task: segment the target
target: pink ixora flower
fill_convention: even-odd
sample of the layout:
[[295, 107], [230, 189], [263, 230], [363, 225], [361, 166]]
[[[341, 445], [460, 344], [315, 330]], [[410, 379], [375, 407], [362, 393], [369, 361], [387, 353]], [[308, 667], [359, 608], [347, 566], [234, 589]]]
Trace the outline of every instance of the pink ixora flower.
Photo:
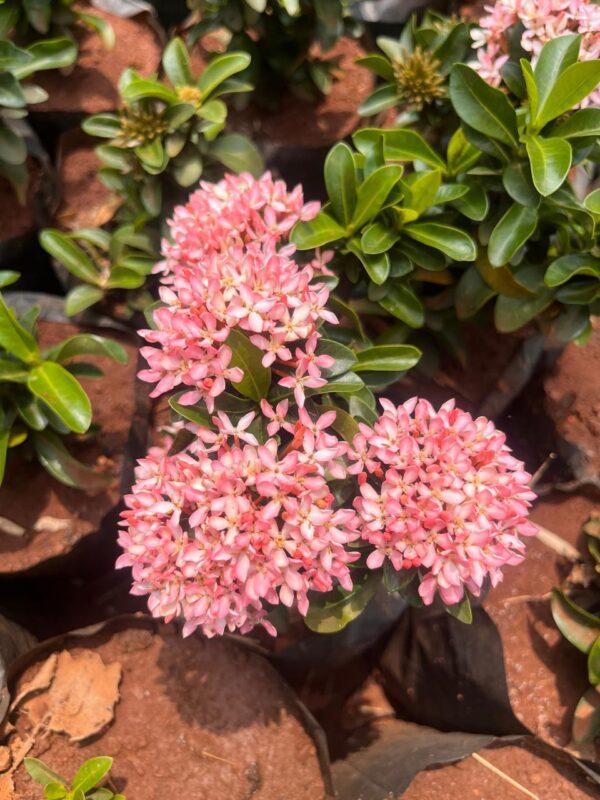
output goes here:
[[502, 579], [502, 566], [521, 563], [525, 548], [520, 537], [534, 535], [537, 528], [527, 521], [528, 509], [535, 495], [528, 487], [530, 477], [505, 444], [505, 436], [485, 417], [474, 418], [448, 401], [437, 411], [425, 400], [414, 398], [397, 407], [387, 400], [381, 400], [384, 411], [372, 428], [362, 423], [350, 456], [354, 463], [348, 471], [357, 475], [361, 493], [353, 503], [361, 520], [360, 529], [362, 538], [374, 546], [366, 565], [377, 569], [388, 558], [396, 570], [419, 567], [419, 594], [426, 604], [431, 604], [437, 591], [445, 604], [455, 604], [463, 598], [465, 588], [477, 597], [487, 575], [494, 586]]
[[[473, 31], [472, 36], [478, 59], [476, 67], [482, 76], [491, 84], [498, 86], [501, 80], [501, 68], [508, 59], [510, 36], [516, 25], [522, 26], [521, 45], [530, 55], [534, 66], [544, 44], [560, 36], [571, 33], [582, 34], [580, 60], [597, 59], [600, 55], [600, 6], [593, 0], [498, 0], [494, 4], [486, 7], [487, 15], [480, 19], [478, 28]], [[600, 90], [596, 89], [580, 104], [584, 106], [600, 104]]]
[[235, 383], [243, 380], [243, 369], [231, 365], [232, 351], [227, 342], [233, 328], [241, 331], [264, 353], [263, 366], [276, 366], [283, 380], [295, 374], [294, 384], [302, 397], [304, 388], [321, 387], [320, 370], [328, 357], [315, 355], [320, 321], [337, 324], [336, 316], [325, 307], [329, 296], [327, 287], [316, 279], [316, 270], [324, 267], [325, 256], [301, 267], [294, 259], [295, 247], [284, 240], [297, 220], [310, 220], [318, 211], [319, 203], [304, 204], [300, 186], [288, 193], [284, 184], [267, 173], [257, 181], [249, 175], [227, 176], [217, 184], [202, 183], [186, 204], [175, 209], [171, 225], [172, 242], [163, 242], [164, 259], [155, 270], [162, 273], [160, 296], [163, 305], [154, 312], [155, 329], [139, 331], [149, 345], [140, 351], [149, 364], [140, 374], [140, 379], [156, 384], [151, 396], [157, 396], [178, 386], [185, 391], [180, 400], [184, 405], [204, 401], [211, 413], [227, 382]]
[[[359, 552], [347, 549], [349, 543], [359, 538], [357, 514], [350, 508], [336, 508], [325, 473], [343, 477], [347, 445], [327, 430], [336, 415], [331, 411], [314, 419], [305, 411], [292, 428], [292, 441], [284, 448], [275, 437], [260, 445], [251, 432], [253, 413], [235, 422], [222, 413], [213, 419], [216, 430], [187, 425], [197, 436], [185, 450], [169, 456], [167, 448], [154, 447], [138, 462], [135, 486], [125, 500], [119, 542], [124, 551], [116, 566], [132, 568], [134, 594], [148, 595], [148, 606], [154, 617], [184, 618], [184, 636], [200, 627], [206, 636], [222, 634], [227, 630], [246, 632], [259, 622], [272, 634], [276, 632], [266, 618], [265, 603], [291, 605], [296, 602], [301, 613], [306, 615], [308, 590], [330, 591], [337, 582], [346, 589], [353, 587], [348, 565], [359, 557]], [[267, 409], [273, 421], [285, 415], [286, 408], [280, 403], [275, 411]]]

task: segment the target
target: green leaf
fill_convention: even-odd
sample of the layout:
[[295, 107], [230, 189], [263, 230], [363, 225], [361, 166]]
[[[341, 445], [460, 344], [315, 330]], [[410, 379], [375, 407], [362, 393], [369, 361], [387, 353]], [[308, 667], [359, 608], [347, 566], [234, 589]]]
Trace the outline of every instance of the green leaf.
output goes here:
[[516, 114], [506, 95], [501, 91], [489, 85], [471, 68], [463, 64], [456, 64], [451, 70], [449, 90], [451, 100], [457, 115], [475, 130], [512, 147], [518, 147], [518, 136]]
[[46, 361], [36, 366], [31, 370], [27, 383], [29, 390], [47, 405], [70, 430], [77, 433], [85, 433], [91, 424], [92, 410], [89, 398], [77, 380], [63, 367], [59, 364], [51, 361]]
[[590, 683], [596, 687], [600, 682], [600, 634], [589, 651], [588, 658], [588, 675]]
[[518, 298], [531, 298], [532, 292], [517, 281], [510, 267], [493, 267], [482, 253], [476, 262], [476, 267], [481, 276], [488, 285], [496, 292], [500, 294]]
[[481, 221], [486, 218], [489, 210], [489, 200], [484, 188], [481, 184], [473, 179], [469, 179], [466, 183], [468, 190], [465, 195], [452, 201], [452, 206], [469, 219], [476, 221]]
[[162, 60], [163, 69], [169, 80], [176, 87], [194, 84], [190, 61], [187, 49], [183, 41], [180, 37], [174, 37], [167, 45], [164, 50]]
[[597, 214], [600, 215], [600, 187], [587, 195], [584, 200], [584, 204], [585, 208], [593, 214]]
[[296, 245], [299, 250], [304, 250], [311, 249], [325, 245], [343, 238], [346, 236], [346, 231], [329, 215], [321, 210], [314, 219], [306, 222], [298, 222], [294, 227], [291, 233], [290, 239]]
[[420, 161], [434, 168], [445, 169], [445, 164], [443, 160], [420, 135], [414, 131], [406, 129], [372, 129], [367, 128], [358, 131], [351, 137], [357, 149], [366, 156], [376, 140], [383, 138], [384, 150], [385, 161]]
[[114, 47], [116, 38], [114, 30], [108, 21], [98, 16], [78, 10], [77, 14], [78, 18], [99, 35], [105, 48], [109, 50]]
[[28, 370], [24, 365], [18, 362], [0, 358], [0, 383], [5, 382], [3, 381], [21, 383], [26, 382]]
[[595, 89], [600, 81], [600, 59], [582, 61], [572, 64], [559, 76], [537, 116], [535, 122], [538, 129], [575, 107]]
[[7, 71], [14, 72], [17, 67], [27, 65], [33, 60], [33, 56], [27, 50], [18, 47], [10, 41], [3, 37], [0, 41], [0, 71]]
[[496, 292], [488, 286], [479, 273], [475, 265], [471, 265], [463, 274], [460, 278], [455, 291], [455, 304], [458, 320], [464, 320], [473, 317], [491, 298], [495, 296]]
[[73, 316], [81, 312], [104, 299], [104, 290], [93, 286], [82, 285], [76, 287], [69, 292], [65, 298], [64, 313], [68, 316]]
[[7, 306], [2, 296], [0, 294], [0, 347], [21, 360], [27, 362], [31, 361], [38, 353], [38, 349], [37, 344], [34, 338], [17, 320], [14, 311]]
[[[577, 62], [581, 43], [581, 35], [569, 34], [548, 41], [541, 49], [533, 74], [538, 92], [539, 112], [543, 114], [545, 106], [559, 77], [568, 67]], [[537, 112], [534, 116], [534, 120], [538, 116]]]
[[362, 250], [369, 255], [375, 255], [387, 252], [399, 239], [401, 235], [399, 232], [392, 229], [380, 222], [375, 222], [366, 228], [362, 236], [360, 245]]
[[388, 84], [376, 88], [359, 106], [357, 110], [359, 115], [365, 117], [371, 116], [399, 105], [399, 101], [398, 92], [395, 84]]
[[48, 800], [62, 800], [67, 797], [68, 790], [67, 787], [62, 784], [58, 783], [47, 783], [44, 789], [44, 797]]
[[201, 90], [203, 97], [207, 97], [216, 88], [228, 78], [246, 69], [250, 65], [251, 59], [249, 53], [239, 52], [230, 52], [223, 55], [215, 56], [204, 70], [197, 83], [198, 88]]
[[102, 780], [112, 767], [113, 761], [111, 757], [100, 756], [88, 760], [80, 767], [72, 781], [72, 789], [75, 790], [79, 789], [85, 793], [91, 790]]
[[347, 247], [360, 261], [365, 269], [371, 281], [377, 285], [383, 284], [386, 280], [390, 271], [390, 259], [388, 254], [384, 253], [376, 255], [370, 255], [363, 252], [358, 241], [355, 239], [348, 241]]
[[32, 780], [44, 786], [50, 783], [59, 783], [64, 785], [68, 785], [68, 781], [64, 778], [49, 768], [39, 759], [30, 757], [26, 757], [23, 762], [26, 769]]
[[551, 610], [556, 625], [567, 640], [583, 653], [589, 653], [600, 634], [600, 617], [590, 613], [579, 606], [560, 590], [553, 588], [551, 602]]
[[93, 334], [81, 333], [71, 337], [45, 352], [43, 358], [63, 363], [68, 359], [81, 355], [92, 355], [109, 358], [120, 364], [126, 364], [128, 360], [127, 352], [118, 342]]
[[319, 355], [325, 354], [331, 356], [335, 360], [332, 366], [322, 370], [323, 377], [330, 378], [346, 372], [356, 364], [357, 360], [355, 353], [350, 348], [332, 340], [321, 338], [318, 343], [317, 351]]
[[505, 266], [536, 230], [538, 217], [536, 209], [519, 205], [518, 203], [514, 203], [497, 223], [490, 237], [488, 248], [488, 255], [490, 263], [496, 267]]
[[451, 175], [455, 175], [465, 172], [475, 165], [482, 155], [481, 151], [469, 142], [465, 136], [464, 132], [460, 126], [452, 136], [447, 147], [447, 152], [448, 170]]
[[39, 238], [41, 246], [73, 275], [83, 281], [96, 285], [101, 281], [100, 271], [83, 249], [72, 241], [73, 235], [66, 234], [54, 229], [45, 229], [40, 234]]
[[69, 453], [60, 439], [55, 433], [47, 430], [42, 432], [36, 432], [33, 438], [34, 448], [38, 459], [44, 468], [57, 480], [65, 485], [91, 492], [103, 491], [111, 481], [111, 476], [96, 471], [78, 461]]
[[390, 61], [381, 55], [377, 54], [370, 54], [356, 59], [356, 63], [368, 69], [386, 81], [394, 82], [395, 78], [394, 71]]
[[528, 323], [549, 306], [554, 301], [554, 291], [545, 286], [543, 282], [543, 267], [531, 265], [519, 270], [516, 276], [519, 282], [531, 291], [531, 298], [518, 298], [503, 296], [498, 297], [494, 310], [494, 317], [496, 328], [500, 333], [510, 333], [519, 329]]
[[136, 78], [127, 84], [126, 88], [122, 92], [123, 99], [129, 102], [135, 102], [147, 98], [157, 99], [169, 105], [180, 102], [177, 93], [159, 81], [148, 78]]
[[7, 270], [0, 270], [0, 289], [4, 288], [17, 282], [20, 277], [20, 273], [15, 271]]
[[168, 401], [171, 408], [184, 419], [191, 421], [204, 427], [211, 427], [211, 418], [206, 409], [205, 404], [197, 405], [183, 405], [178, 401], [185, 392], [181, 392], [169, 397]]
[[28, 53], [33, 57], [27, 63], [11, 71], [19, 81], [37, 72], [50, 69], [60, 69], [71, 66], [76, 61], [78, 49], [76, 44], [71, 38], [64, 37], [40, 41], [28, 46]]
[[7, 127], [3, 126], [0, 129], [0, 150], [2, 161], [10, 165], [18, 166], [24, 163], [27, 157], [27, 148], [24, 139]]
[[419, 298], [415, 295], [413, 291], [403, 284], [397, 283], [390, 286], [383, 297], [379, 299], [379, 305], [395, 317], [399, 319], [406, 324], [413, 328], [419, 328], [423, 326], [425, 321], [425, 317], [423, 307]]
[[324, 404], [323, 408], [328, 411], [333, 409], [336, 413], [336, 417], [331, 426], [347, 443], [352, 444], [354, 438], [360, 431], [358, 424], [350, 414], [337, 406], [328, 404]]
[[567, 139], [576, 138], [595, 137], [600, 136], [600, 108], [586, 108], [577, 110], [566, 119], [552, 126], [551, 135]]
[[413, 239], [423, 244], [441, 251], [453, 260], [462, 262], [476, 260], [477, 250], [474, 240], [465, 232], [452, 226], [431, 222], [412, 223], [404, 227], [404, 232]]
[[544, 196], [550, 195], [560, 187], [566, 178], [571, 166], [572, 156], [572, 150], [570, 145], [566, 140], [558, 138], [544, 138], [537, 136], [527, 136], [526, 141], [526, 147], [531, 166], [533, 182], [537, 190]]
[[520, 205], [536, 208], [540, 205], [540, 196], [534, 185], [531, 172], [531, 167], [528, 161], [514, 161], [507, 165], [503, 172], [502, 178], [504, 187], [509, 196]]
[[0, 107], [11, 108], [23, 108], [27, 105], [27, 101], [19, 83], [11, 73], [0, 73]]
[[317, 389], [309, 389], [306, 394], [313, 395], [334, 393], [337, 394], [352, 394], [359, 391], [364, 388], [364, 383], [358, 375], [351, 371], [335, 377], [328, 381], [326, 385]]
[[119, 135], [121, 127], [119, 117], [115, 114], [105, 113], [90, 116], [83, 120], [81, 127], [87, 133], [92, 136], [111, 139], [115, 138]]
[[161, 138], [157, 137], [152, 141], [148, 143], [134, 148], [135, 155], [140, 161], [145, 169], [149, 170], [153, 173], [157, 171], [161, 171], [166, 167], [167, 159]]
[[401, 372], [409, 370], [417, 364], [421, 356], [421, 350], [411, 345], [392, 344], [388, 345], [380, 345], [368, 348], [357, 353], [357, 363], [352, 368], [354, 372], [375, 371], [393, 372], [397, 371]]
[[271, 382], [271, 370], [262, 365], [263, 352], [249, 341], [247, 337], [237, 329], [232, 329], [226, 341], [232, 352], [229, 368], [238, 367], [243, 370], [244, 376], [241, 382], [235, 384], [236, 390], [241, 394], [258, 402], [268, 394]]
[[336, 218], [345, 226], [349, 224], [355, 209], [356, 201], [356, 181], [354, 160], [351, 148], [341, 141], [332, 148], [325, 159], [324, 170], [325, 183], [333, 212]]
[[413, 173], [406, 178], [401, 184], [405, 197], [403, 205], [415, 211], [419, 217], [422, 214], [434, 204], [441, 185], [441, 170], [433, 170]]
[[465, 590], [465, 593], [461, 601], [452, 605], [446, 605], [445, 609], [449, 614], [465, 624], [471, 624], [473, 619], [471, 606], [469, 597]]
[[561, 257], [552, 262], [545, 273], [544, 280], [547, 286], [553, 287], [561, 285], [565, 283], [574, 276], [579, 275], [589, 275], [600, 279], [600, 258], [596, 258], [589, 254], [569, 254]]
[[256, 178], [263, 172], [263, 162], [260, 153], [254, 144], [246, 137], [240, 134], [232, 133], [220, 137], [211, 145], [210, 154], [227, 168], [235, 172], [248, 172]]
[[357, 230], [364, 224], [375, 217], [382, 207], [391, 190], [402, 176], [402, 168], [398, 166], [385, 166], [377, 169], [369, 175], [357, 189], [356, 205], [351, 222], [353, 230]]
[[362, 580], [355, 579], [353, 589], [347, 592], [338, 587], [328, 593], [310, 592], [309, 608], [305, 618], [305, 623], [309, 629], [319, 633], [334, 633], [343, 629], [349, 623], [360, 615], [373, 596], [380, 583], [380, 576], [374, 572], [369, 572]]

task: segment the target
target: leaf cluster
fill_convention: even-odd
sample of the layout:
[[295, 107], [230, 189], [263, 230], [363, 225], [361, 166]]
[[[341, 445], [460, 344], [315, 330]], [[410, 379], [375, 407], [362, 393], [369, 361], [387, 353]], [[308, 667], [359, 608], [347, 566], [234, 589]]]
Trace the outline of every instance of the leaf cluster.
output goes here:
[[121, 794], [115, 794], [110, 788], [98, 786], [106, 780], [113, 763], [113, 758], [101, 756], [87, 760], [77, 771], [73, 779], [69, 781], [49, 768], [45, 763], [38, 759], [29, 757], [24, 759], [24, 764], [32, 780], [44, 787], [44, 797], [48, 800], [125, 800], [125, 796]]
[[248, 91], [251, 87], [236, 76], [249, 66], [250, 58], [245, 52], [232, 52], [213, 57], [198, 78], [194, 76], [186, 47], [180, 38], [173, 38], [164, 50], [162, 64], [165, 78], [145, 78], [128, 68], [121, 77], [119, 84], [122, 106], [118, 112], [93, 115], [84, 120], [83, 129], [92, 136], [108, 139], [108, 143], [97, 148], [98, 155], [103, 165], [99, 174], [104, 183], [124, 199], [124, 210], [129, 218], [138, 221], [158, 217], [163, 207], [163, 191], [167, 177], [179, 187], [191, 187], [205, 174], [204, 170], [217, 164], [235, 172], [247, 171], [255, 175], [262, 171], [262, 160], [256, 147], [243, 135], [223, 133], [227, 116], [227, 107], [221, 98], [232, 93]]
[[[19, 320], [0, 292], [0, 484], [4, 478], [8, 451], [25, 444], [48, 472], [63, 484], [93, 491], [105, 487], [107, 478], [77, 461], [69, 452], [61, 439], [68, 434], [85, 434], [92, 424], [92, 406], [89, 398], [79, 381], [79, 377], [97, 378], [104, 374], [96, 365], [75, 359], [79, 356], [103, 356], [121, 364], [127, 363], [127, 354], [123, 347], [116, 342], [94, 334], [77, 334], [50, 348], [41, 351], [36, 336], [36, 324], [40, 309], [32, 306]], [[0, 271], [0, 288], [9, 285], [18, 279], [18, 273]]]

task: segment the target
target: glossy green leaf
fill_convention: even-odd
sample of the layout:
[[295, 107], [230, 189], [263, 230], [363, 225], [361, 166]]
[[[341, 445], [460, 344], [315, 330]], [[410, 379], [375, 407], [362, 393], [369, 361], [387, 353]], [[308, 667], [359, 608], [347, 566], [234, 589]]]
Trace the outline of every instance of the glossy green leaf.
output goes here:
[[503, 186], [510, 197], [517, 203], [521, 205], [536, 208], [540, 205], [540, 196], [534, 185], [529, 162], [525, 161], [514, 161], [507, 165], [502, 174]]
[[448, 172], [453, 175], [465, 172], [475, 165], [482, 156], [481, 151], [470, 143], [465, 136], [461, 127], [458, 127], [450, 139], [447, 149]]
[[360, 261], [371, 280], [377, 285], [383, 284], [386, 280], [390, 271], [390, 259], [387, 253], [372, 255], [367, 254], [361, 249], [360, 244], [357, 240], [352, 240], [348, 242], [348, 248]]
[[15, 271], [7, 270], [0, 270], [0, 289], [4, 288], [17, 282], [20, 277], [20, 273]]
[[46, 361], [32, 368], [27, 383], [29, 390], [47, 405], [69, 429], [77, 433], [85, 433], [91, 424], [92, 410], [89, 398], [77, 380], [63, 367], [59, 364], [51, 361]]
[[327, 411], [332, 410], [336, 412], [336, 417], [331, 426], [347, 443], [352, 444], [354, 438], [360, 431], [358, 424], [352, 416], [347, 412], [334, 405], [327, 404], [322, 407]]
[[25, 362], [31, 361], [37, 355], [38, 351], [37, 343], [34, 338], [17, 320], [14, 311], [7, 306], [2, 296], [0, 294], [0, 347]]
[[[538, 92], [539, 113], [543, 114], [548, 100], [559, 77], [568, 67], [577, 62], [581, 43], [581, 35], [569, 34], [549, 40], [541, 49], [533, 74]], [[535, 114], [534, 118], [539, 115]]]
[[382, 207], [391, 190], [402, 176], [402, 168], [398, 166], [385, 166], [379, 168], [372, 173], [357, 187], [356, 204], [351, 223], [354, 230], [358, 229], [367, 222], [375, 217]]
[[400, 233], [380, 222], [375, 222], [366, 228], [361, 238], [360, 246], [364, 253], [371, 255], [381, 254], [387, 252], [399, 239], [401, 235]]
[[551, 135], [560, 137], [566, 139], [592, 137], [600, 136], [600, 108], [587, 108], [577, 110], [567, 118], [557, 124], [552, 126]]
[[152, 141], [146, 144], [134, 148], [134, 152], [144, 168], [153, 173], [162, 171], [166, 167], [167, 159], [161, 139], [157, 137]]
[[309, 389], [307, 392], [308, 395], [315, 395], [332, 393], [345, 395], [346, 394], [352, 394], [364, 388], [364, 383], [360, 377], [351, 371], [335, 377], [328, 381], [326, 385], [317, 389]]
[[378, 573], [370, 572], [361, 580], [355, 579], [353, 589], [348, 592], [338, 587], [328, 593], [314, 592], [310, 593], [309, 609], [305, 617], [305, 624], [312, 630], [319, 633], [334, 633], [343, 629], [349, 623], [360, 615], [373, 596], [380, 582]]
[[160, 81], [147, 78], [138, 78], [129, 82], [123, 93], [123, 98], [129, 102], [135, 102], [147, 98], [151, 98], [159, 100], [167, 104], [178, 103], [180, 99], [175, 92]]
[[395, 317], [403, 322], [412, 328], [419, 328], [423, 326], [425, 321], [424, 309], [419, 299], [412, 290], [405, 285], [400, 283], [393, 283], [386, 291], [385, 295], [379, 299], [379, 305]]
[[600, 635], [599, 635], [590, 649], [588, 656], [588, 675], [590, 683], [595, 686], [600, 685]]
[[41, 246], [76, 277], [83, 281], [97, 285], [101, 279], [99, 270], [84, 250], [73, 241], [73, 236], [54, 229], [46, 229], [41, 232], [39, 237]]
[[[44, 794], [45, 800], [62, 800], [67, 797], [68, 789], [63, 784], [57, 783], [49, 783], [45, 786], [44, 790]], [[70, 796], [68, 800], [71, 800]]]
[[33, 438], [34, 448], [38, 459], [44, 468], [56, 479], [65, 485], [91, 492], [98, 492], [106, 489], [111, 481], [110, 475], [99, 472], [81, 463], [68, 452], [61, 440], [56, 434], [48, 430], [41, 432], [36, 432]]
[[516, 147], [518, 143], [518, 136], [516, 114], [506, 95], [501, 91], [489, 85], [471, 68], [463, 64], [456, 64], [451, 71], [449, 89], [450, 97], [455, 110], [459, 117], [475, 130], [512, 147]]
[[471, 624], [473, 619], [472, 611], [469, 597], [466, 591], [462, 600], [455, 604], [451, 605], [446, 605], [445, 608], [449, 614], [465, 624]]
[[526, 141], [526, 147], [530, 162], [533, 182], [537, 190], [544, 196], [550, 195], [560, 187], [568, 175], [572, 159], [572, 150], [570, 145], [566, 140], [555, 137], [545, 138], [538, 136], [527, 136]]
[[549, 122], [572, 109], [588, 96], [597, 86], [600, 81], [600, 59], [594, 59], [571, 64], [557, 79], [550, 92], [543, 107], [541, 107], [536, 118], [536, 126], [540, 129]]
[[72, 782], [72, 789], [75, 790], [79, 789], [85, 793], [94, 788], [106, 775], [112, 767], [113, 761], [111, 757], [101, 756], [87, 760], [78, 770]]
[[98, 114], [88, 117], [83, 121], [81, 126], [84, 131], [90, 135], [103, 138], [108, 138], [112, 139], [118, 136], [120, 132], [120, 122], [117, 114], [106, 113], [102, 114]]
[[538, 217], [536, 208], [526, 207], [515, 202], [497, 223], [490, 237], [488, 248], [488, 255], [490, 263], [496, 267], [504, 266], [530, 238], [536, 229]]
[[214, 57], [209, 63], [198, 80], [197, 85], [205, 98], [215, 89], [227, 79], [247, 68], [250, 64], [251, 58], [248, 53], [240, 52], [231, 52]]
[[356, 180], [354, 159], [351, 148], [341, 141], [332, 148], [325, 159], [324, 170], [325, 183], [334, 216], [345, 226], [349, 224], [354, 212], [356, 201]]
[[469, 235], [462, 230], [448, 225], [432, 222], [424, 222], [422, 223], [411, 223], [404, 228], [404, 232], [411, 238], [422, 244], [432, 247], [442, 252], [454, 261], [472, 261], [476, 258], [477, 250], [475, 243]]
[[434, 204], [441, 184], [441, 170], [430, 170], [432, 171], [415, 172], [408, 176], [401, 184], [404, 192], [404, 200], [403, 205], [415, 211], [419, 217], [422, 214]]
[[409, 370], [417, 364], [421, 356], [421, 350], [411, 345], [391, 344], [389, 345], [380, 345], [368, 348], [357, 353], [357, 362], [353, 368], [354, 372], [376, 371], [395, 372], [401, 372]]
[[488, 286], [479, 273], [475, 265], [472, 265], [464, 272], [459, 280], [455, 292], [455, 303], [458, 320], [464, 320], [473, 317], [491, 298], [495, 296], [496, 292]]
[[23, 763], [29, 775], [35, 782], [45, 786], [50, 783], [60, 783], [64, 785], [68, 785], [68, 781], [64, 778], [49, 768], [39, 759], [30, 757], [26, 757]]
[[562, 591], [556, 589], [552, 590], [551, 609], [555, 623], [567, 640], [583, 653], [589, 653], [596, 640], [600, 635], [600, 617], [590, 613], [575, 603]]
[[365, 117], [372, 116], [381, 112], [395, 107], [399, 105], [399, 100], [397, 88], [395, 84], [383, 85], [377, 88], [359, 105], [358, 110], [359, 115]]
[[587, 195], [584, 201], [585, 208], [592, 213], [600, 215], [600, 187]]
[[466, 194], [452, 201], [452, 206], [469, 219], [476, 221], [481, 221], [486, 218], [489, 210], [489, 201], [488, 196], [483, 186], [474, 179], [469, 179], [466, 183], [468, 190]]
[[109, 358], [120, 364], [126, 364], [128, 360], [127, 352], [123, 346], [117, 342], [95, 334], [81, 333], [71, 337], [45, 352], [44, 359], [62, 362], [79, 355], [92, 355]]
[[397, 161], [420, 161], [434, 168], [445, 169], [445, 162], [417, 132], [406, 129], [382, 129], [366, 128], [358, 131], [352, 136], [353, 142], [358, 150], [366, 156], [370, 151], [376, 141], [383, 139], [384, 155], [386, 160]]
[[330, 367], [321, 369], [323, 377], [328, 379], [346, 372], [356, 364], [357, 360], [355, 353], [350, 348], [332, 340], [321, 338], [318, 343], [317, 352], [319, 355], [323, 354], [331, 356], [334, 360], [334, 364]]
[[64, 312], [67, 316], [73, 316], [98, 303], [104, 298], [104, 290], [94, 286], [84, 285], [80, 285], [71, 290], [67, 295], [65, 299]]
[[208, 413], [204, 404], [198, 405], [182, 405], [179, 400], [184, 391], [170, 396], [168, 401], [171, 408], [184, 419], [191, 421], [204, 427], [211, 427], [211, 417]]
[[177, 87], [190, 85], [194, 82], [193, 79], [190, 61], [188, 52], [184, 42], [180, 37], [174, 37], [169, 42], [163, 51], [162, 64], [165, 73], [170, 82]]
[[247, 337], [235, 328], [230, 331], [226, 344], [231, 348], [232, 357], [228, 368], [240, 367], [245, 375], [241, 382], [234, 384], [237, 392], [258, 402], [268, 394], [271, 381], [271, 370], [262, 365], [263, 352], [249, 341]]
[[543, 267], [536, 265], [532, 265], [518, 270], [516, 277], [521, 284], [531, 291], [531, 296], [527, 298], [518, 298], [503, 296], [498, 297], [494, 310], [494, 319], [497, 330], [502, 333], [512, 333], [527, 324], [551, 305], [554, 299], [554, 291], [543, 284]]
[[483, 254], [476, 260], [476, 267], [479, 273], [489, 287], [499, 294], [506, 295], [509, 297], [524, 298], [531, 298], [532, 292], [518, 282], [510, 268], [511, 267], [493, 267]]
[[561, 257], [552, 262], [545, 273], [544, 280], [547, 286], [553, 287], [561, 285], [565, 283], [571, 278], [577, 275], [588, 275], [600, 279], [600, 258], [596, 258], [589, 254], [569, 254]]
[[356, 63], [368, 69], [386, 81], [394, 82], [395, 78], [394, 71], [391, 62], [380, 54], [370, 54], [356, 59]]
[[28, 52], [33, 58], [26, 63], [12, 70], [15, 77], [20, 80], [28, 77], [37, 72], [49, 69], [60, 69], [71, 66], [76, 60], [78, 51], [77, 46], [73, 39], [65, 37], [60, 37], [36, 42], [28, 47]]
[[299, 250], [304, 250], [311, 249], [325, 245], [345, 237], [346, 233], [345, 229], [328, 214], [321, 211], [312, 220], [305, 222], [298, 222], [292, 230], [290, 238]]

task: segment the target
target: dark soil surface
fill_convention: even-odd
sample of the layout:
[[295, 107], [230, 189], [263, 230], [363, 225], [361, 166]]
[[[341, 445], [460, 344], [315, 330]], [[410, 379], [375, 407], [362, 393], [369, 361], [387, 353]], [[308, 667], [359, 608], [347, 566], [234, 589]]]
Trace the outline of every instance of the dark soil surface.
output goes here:
[[[71, 639], [56, 649], [70, 680], [68, 691], [57, 703], [52, 689], [32, 699], [24, 699], [11, 717], [17, 731], [9, 741], [14, 765], [16, 738], [31, 743], [29, 755], [41, 757], [56, 771], [71, 775], [83, 760], [101, 753], [110, 753], [116, 761], [111, 775], [115, 787], [132, 799], [156, 800], [173, 797], [244, 800], [320, 800], [326, 795], [314, 743], [306, 731], [293, 695], [268, 663], [245, 648], [225, 639], [205, 640], [196, 635], [184, 641], [174, 627], [162, 627], [157, 636], [146, 627], [103, 632], [84, 640]], [[22, 765], [13, 772], [15, 795], [20, 800], [38, 800], [39, 791], [27, 777]], [[93, 719], [100, 714], [95, 702], [107, 716], [103, 731], [90, 741], [72, 742], [74, 729], [81, 735], [93, 729]], [[49, 653], [45, 653], [18, 678], [13, 696], [17, 696], [39, 671]], [[41, 715], [51, 729], [61, 728], [69, 733], [44, 732], [45, 725], [34, 727]], [[82, 722], [81, 703], [74, 702], [79, 694], [84, 694], [87, 712]]]
[[5, 178], [0, 177], [0, 242], [5, 242], [11, 239], [25, 235], [35, 229], [39, 223], [40, 214], [43, 198], [41, 193], [43, 180], [41, 170], [37, 162], [30, 158], [28, 164], [30, 178], [25, 205], [20, 204], [12, 186]]
[[34, 107], [36, 112], [54, 113], [59, 112], [92, 114], [116, 109], [120, 103], [117, 86], [121, 73], [129, 66], [146, 76], [156, 71], [160, 61], [161, 47], [158, 34], [150, 23], [148, 15], [138, 15], [132, 18], [120, 18], [95, 8], [84, 9], [103, 18], [112, 25], [115, 35], [115, 45], [111, 50], [107, 50], [98, 35], [84, 26], [77, 26], [76, 35], [80, 47], [77, 65], [66, 74], [53, 71], [42, 72], [36, 75], [36, 82], [48, 92], [49, 100]]
[[119, 204], [119, 200], [102, 182], [97, 175], [100, 163], [94, 149], [98, 142], [81, 131], [73, 130], [61, 136], [59, 143], [59, 189], [61, 201], [53, 222], [60, 228], [74, 230], [86, 227], [99, 227], [109, 222]]
[[[90, 495], [63, 485], [51, 478], [36, 461], [28, 462], [16, 455], [16, 462], [8, 472], [0, 492], [0, 515], [26, 530], [20, 537], [0, 532], [0, 574], [10, 574], [26, 570], [50, 559], [67, 553], [83, 538], [98, 532], [105, 517], [118, 503], [122, 489], [120, 485], [121, 473], [127, 462], [127, 450], [132, 422], [139, 411], [135, 377], [137, 369], [137, 350], [130, 340], [121, 341], [129, 355], [128, 365], [122, 366], [106, 359], [91, 359], [105, 370], [104, 378], [97, 380], [82, 380], [95, 412], [93, 421], [101, 427], [100, 435], [78, 443], [74, 441], [70, 444], [72, 453], [85, 464], [94, 465], [114, 477], [108, 489], [100, 494]], [[72, 325], [41, 322], [39, 328], [41, 347], [50, 347], [79, 331]]]

